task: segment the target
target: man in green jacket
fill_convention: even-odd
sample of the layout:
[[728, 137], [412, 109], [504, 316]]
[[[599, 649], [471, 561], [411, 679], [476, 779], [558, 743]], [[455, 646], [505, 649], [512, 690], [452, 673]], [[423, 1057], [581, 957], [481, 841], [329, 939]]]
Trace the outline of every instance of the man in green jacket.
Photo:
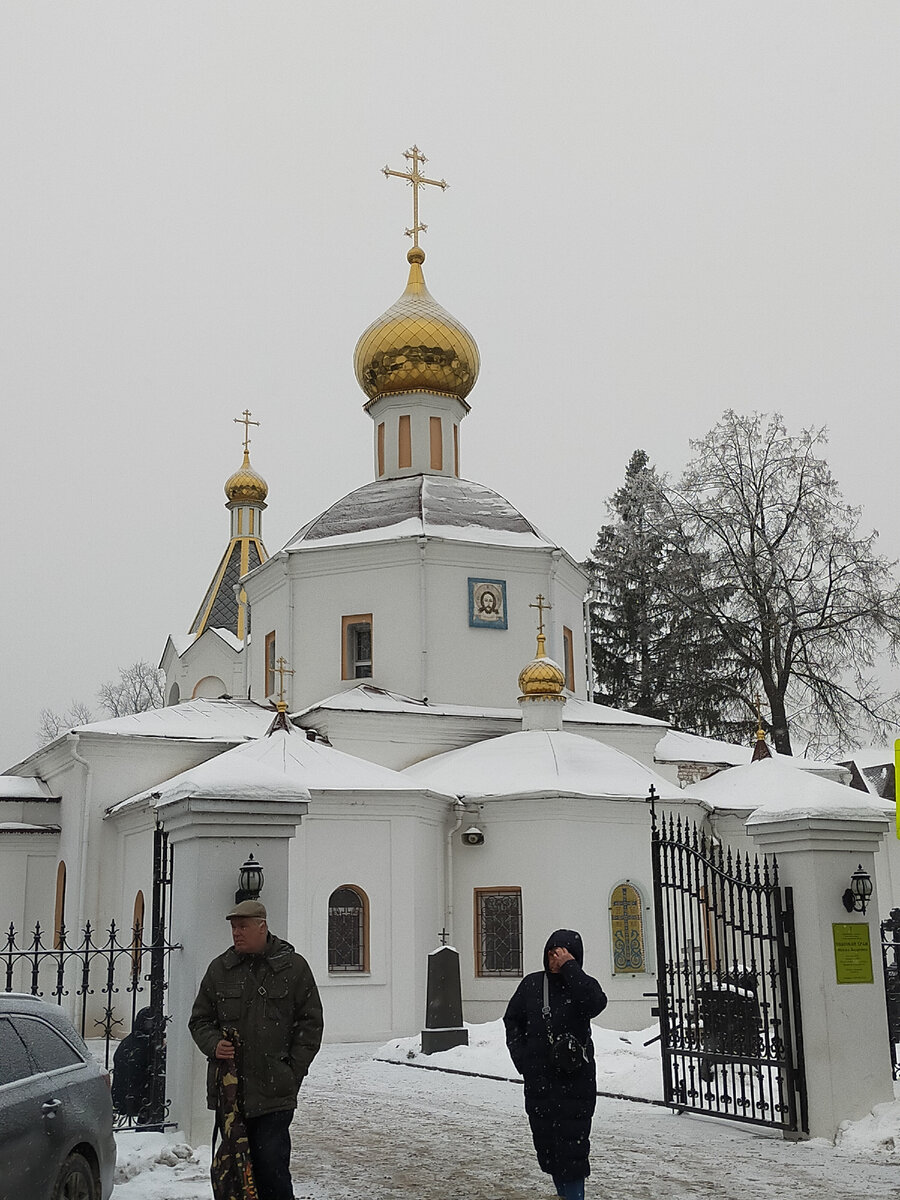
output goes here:
[[241, 1044], [241, 1095], [259, 1200], [294, 1200], [289, 1164], [291, 1147], [289, 1129], [300, 1086], [321, 1044], [323, 1024], [321, 1002], [310, 967], [289, 943], [268, 932], [266, 907], [257, 900], [239, 902], [227, 915], [232, 927], [233, 947], [212, 960], [204, 976], [188, 1024], [193, 1039], [209, 1061], [207, 1091], [208, 1107], [216, 1109], [216, 1065], [234, 1058], [235, 1047], [225, 1036], [225, 1030], [237, 1030]]

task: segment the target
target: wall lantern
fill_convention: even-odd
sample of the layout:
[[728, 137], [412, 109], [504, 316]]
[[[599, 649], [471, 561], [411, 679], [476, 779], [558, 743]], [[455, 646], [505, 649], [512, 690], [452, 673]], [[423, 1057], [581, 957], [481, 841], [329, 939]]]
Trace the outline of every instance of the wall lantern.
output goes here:
[[262, 889], [264, 878], [262, 866], [251, 853], [248, 858], [241, 866], [239, 870], [239, 888], [235, 894], [235, 904], [247, 900], [257, 900]]
[[842, 901], [847, 912], [855, 912], [865, 913], [873, 890], [873, 885], [870, 875], [864, 870], [860, 864], [857, 869], [852, 875], [850, 881], [850, 887], [845, 890], [842, 897]]

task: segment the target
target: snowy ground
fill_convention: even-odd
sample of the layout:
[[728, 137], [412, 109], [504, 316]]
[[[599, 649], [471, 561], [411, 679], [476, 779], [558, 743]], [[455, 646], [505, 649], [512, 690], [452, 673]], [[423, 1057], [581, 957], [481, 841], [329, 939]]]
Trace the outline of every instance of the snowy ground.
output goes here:
[[[507, 1058], [499, 1022], [470, 1027], [471, 1046], [422, 1059], [414, 1038], [379, 1046], [361, 1044], [324, 1046], [303, 1088], [293, 1130], [293, 1171], [297, 1200], [390, 1200], [415, 1197], [433, 1200], [551, 1200], [553, 1187], [537, 1168], [522, 1107], [522, 1091]], [[876, 1114], [843, 1130], [836, 1146], [822, 1140], [788, 1143], [779, 1136], [715, 1120], [675, 1115], [665, 1108], [648, 1104], [600, 1098], [592, 1134], [592, 1172], [587, 1195], [602, 1200], [760, 1200], [846, 1200], [863, 1195], [870, 1200], [900, 1196], [900, 1101], [878, 1107]], [[209, 1200], [208, 1149], [193, 1153], [174, 1138], [136, 1133], [120, 1135], [115, 1200]], [[598, 1087], [605, 1091], [658, 1096], [658, 1050], [642, 1046], [649, 1033], [623, 1034], [597, 1029]], [[415, 1069], [422, 1062], [455, 1072]]]

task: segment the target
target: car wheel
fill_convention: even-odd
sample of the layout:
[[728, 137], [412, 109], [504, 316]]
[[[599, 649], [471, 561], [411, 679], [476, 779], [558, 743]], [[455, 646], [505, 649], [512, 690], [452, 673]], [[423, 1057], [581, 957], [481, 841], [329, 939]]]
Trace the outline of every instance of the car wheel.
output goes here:
[[65, 1161], [57, 1178], [52, 1193], [52, 1200], [99, 1200], [99, 1191], [92, 1168], [86, 1159], [79, 1153], [73, 1153]]

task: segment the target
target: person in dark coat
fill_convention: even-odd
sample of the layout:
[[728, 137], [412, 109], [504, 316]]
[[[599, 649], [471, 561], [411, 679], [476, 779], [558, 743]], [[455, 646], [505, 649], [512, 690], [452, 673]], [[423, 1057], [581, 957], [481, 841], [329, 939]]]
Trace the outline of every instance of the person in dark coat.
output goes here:
[[114, 1054], [111, 1092], [114, 1109], [120, 1114], [137, 1119], [139, 1123], [149, 1119], [149, 1109], [152, 1099], [152, 1065], [154, 1045], [155, 1020], [150, 1006], [139, 1011], [135, 1017], [131, 1033], [122, 1040]]
[[[580, 933], [562, 928], [548, 938], [543, 955], [544, 970], [526, 975], [511, 998], [504, 1016], [507, 1046], [514, 1065], [524, 1079], [524, 1100], [540, 1168], [552, 1177], [558, 1195], [566, 1200], [584, 1200], [584, 1180], [590, 1173], [589, 1158], [591, 1125], [596, 1101], [596, 1072], [589, 1020], [604, 1010], [608, 1000], [597, 980], [583, 972], [583, 945]], [[545, 994], [550, 1013], [545, 1014]]]

